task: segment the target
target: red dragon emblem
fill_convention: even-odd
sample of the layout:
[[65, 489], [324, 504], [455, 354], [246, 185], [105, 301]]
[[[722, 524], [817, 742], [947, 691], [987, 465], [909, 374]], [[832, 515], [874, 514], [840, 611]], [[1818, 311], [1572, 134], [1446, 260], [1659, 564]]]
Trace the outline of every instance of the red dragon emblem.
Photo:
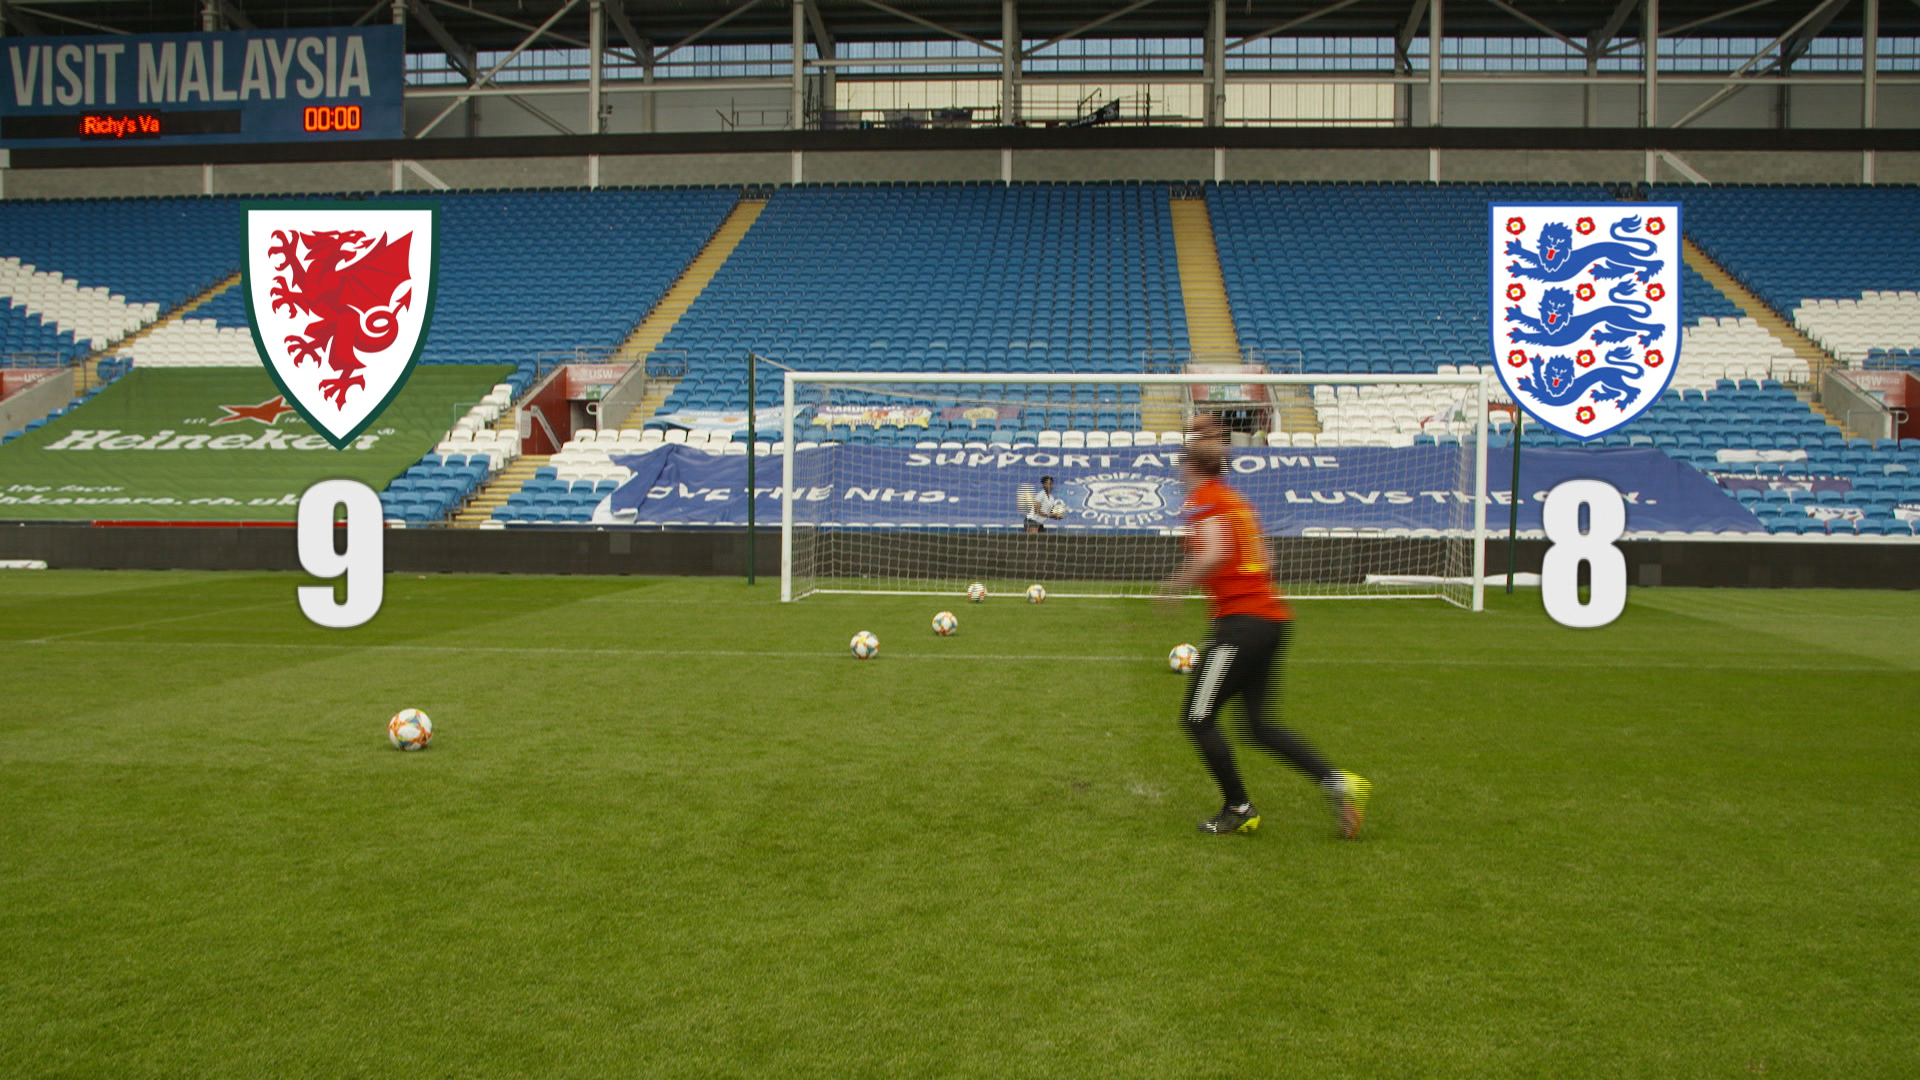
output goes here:
[[400, 328], [397, 313], [411, 305], [412, 289], [394, 297], [410, 280], [411, 232], [391, 241], [384, 234], [375, 241], [358, 230], [305, 232], [275, 230], [269, 255], [278, 257], [271, 295], [271, 310], [285, 310], [290, 317], [313, 316], [302, 332], [284, 338], [294, 368], [308, 360], [332, 370], [334, 376], [320, 380], [319, 389], [338, 408], [344, 408], [348, 390], [365, 387], [363, 354], [377, 353], [394, 344]]

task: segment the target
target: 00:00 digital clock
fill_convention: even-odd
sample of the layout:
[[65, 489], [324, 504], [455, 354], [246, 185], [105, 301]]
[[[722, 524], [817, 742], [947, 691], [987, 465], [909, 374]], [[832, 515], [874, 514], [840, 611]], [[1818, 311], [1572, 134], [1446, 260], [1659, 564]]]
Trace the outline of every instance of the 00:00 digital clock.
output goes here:
[[[73, 114], [10, 115], [0, 119], [0, 140], [68, 139], [97, 140], [153, 139], [187, 135], [239, 134], [242, 129], [242, 112], [236, 110], [155, 111], [142, 110], [122, 112], [92, 112]], [[306, 134], [359, 133], [365, 120], [363, 108], [358, 105], [304, 107], [301, 114], [301, 131]]]
[[303, 130], [307, 132], [360, 131], [362, 124], [362, 108], [356, 105], [348, 106], [333, 106], [305, 107], [303, 114]]

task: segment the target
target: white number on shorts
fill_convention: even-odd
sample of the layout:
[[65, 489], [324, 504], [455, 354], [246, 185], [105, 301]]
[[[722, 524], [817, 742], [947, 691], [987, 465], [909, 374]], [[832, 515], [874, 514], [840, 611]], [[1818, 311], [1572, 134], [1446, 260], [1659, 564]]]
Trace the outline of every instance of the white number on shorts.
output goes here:
[[[334, 586], [301, 586], [296, 590], [302, 612], [315, 624], [330, 628], [352, 628], [368, 622], [378, 611], [383, 600], [384, 534], [382, 509], [377, 494], [365, 484], [352, 480], [330, 480], [314, 484], [303, 494], [298, 507], [297, 541], [300, 564], [309, 574], [324, 579], [345, 578], [345, 602], [336, 602]], [[337, 506], [346, 507], [345, 551], [336, 550], [334, 515]]]
[[[1625, 530], [1625, 507], [1618, 490], [1603, 481], [1583, 479], [1564, 481], [1551, 490], [1543, 506], [1543, 527], [1550, 544], [1542, 563], [1542, 599], [1547, 612], [1559, 624], [1577, 628], [1594, 628], [1612, 623], [1624, 609], [1627, 589], [1625, 556], [1614, 544]], [[1578, 567], [1583, 561], [1590, 566], [1590, 592], [1587, 604], [1579, 602]], [[1579, 527], [1580, 507], [1588, 508], [1589, 528], [1583, 533]]]

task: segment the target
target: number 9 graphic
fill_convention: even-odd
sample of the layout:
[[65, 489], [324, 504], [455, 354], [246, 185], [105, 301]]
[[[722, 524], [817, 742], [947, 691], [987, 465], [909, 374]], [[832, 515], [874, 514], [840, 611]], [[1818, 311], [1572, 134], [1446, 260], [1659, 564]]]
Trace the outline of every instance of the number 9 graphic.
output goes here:
[[[1547, 612], [1557, 623], [1573, 628], [1596, 628], [1615, 621], [1624, 609], [1627, 588], [1625, 557], [1613, 543], [1624, 533], [1625, 513], [1623, 498], [1613, 486], [1600, 480], [1566, 480], [1552, 489], [1543, 506], [1543, 530], [1551, 543], [1542, 562], [1542, 599]], [[1578, 567], [1584, 561], [1590, 566], [1590, 592], [1587, 604], [1579, 602]], [[1584, 533], [1579, 529], [1579, 513], [1582, 505], [1588, 508], [1590, 528]]]
[[[298, 507], [297, 541], [300, 563], [307, 573], [326, 580], [346, 576], [345, 602], [336, 602], [334, 585], [298, 587], [299, 607], [309, 620], [322, 627], [343, 629], [359, 626], [374, 618], [383, 601], [384, 543], [383, 517], [378, 496], [369, 486], [354, 480], [329, 480], [314, 484], [303, 494]], [[334, 513], [336, 506], [346, 507], [345, 550], [336, 550]]]

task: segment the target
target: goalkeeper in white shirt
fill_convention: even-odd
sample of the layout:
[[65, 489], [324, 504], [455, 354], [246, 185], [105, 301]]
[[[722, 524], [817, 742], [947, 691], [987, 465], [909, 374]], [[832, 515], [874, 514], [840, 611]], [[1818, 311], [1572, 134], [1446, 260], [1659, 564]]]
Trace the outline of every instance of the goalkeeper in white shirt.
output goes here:
[[1044, 475], [1040, 480], [1040, 489], [1033, 494], [1026, 515], [1025, 532], [1043, 533], [1048, 522], [1062, 519], [1066, 510], [1066, 503], [1053, 495], [1054, 477]]

